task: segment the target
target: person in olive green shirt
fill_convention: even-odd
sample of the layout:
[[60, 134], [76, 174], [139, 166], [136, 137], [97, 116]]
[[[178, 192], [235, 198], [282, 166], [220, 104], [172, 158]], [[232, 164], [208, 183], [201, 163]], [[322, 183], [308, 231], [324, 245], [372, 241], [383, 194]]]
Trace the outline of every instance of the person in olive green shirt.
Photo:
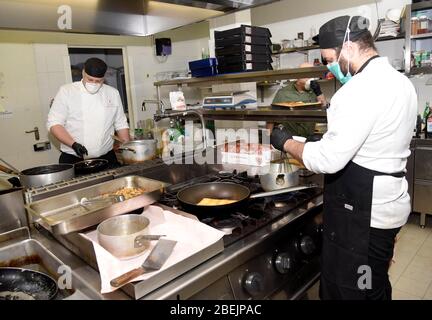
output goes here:
[[[327, 105], [327, 101], [320, 88], [318, 82], [310, 79], [299, 79], [294, 82], [290, 82], [284, 87], [279, 90], [274, 98], [272, 103], [291, 102], [302, 102], [306, 103], [321, 102], [323, 106]], [[292, 133], [297, 136], [308, 137], [314, 134], [315, 128], [315, 123], [311, 122], [307, 122], [303, 123], [299, 122], [281, 122], [280, 124], [284, 125]], [[268, 123], [266, 128], [272, 131], [275, 124], [273, 123]], [[301, 68], [308, 67], [312, 67], [312, 65], [305, 63], [300, 66]], [[309, 90], [306, 90], [307, 86]]]

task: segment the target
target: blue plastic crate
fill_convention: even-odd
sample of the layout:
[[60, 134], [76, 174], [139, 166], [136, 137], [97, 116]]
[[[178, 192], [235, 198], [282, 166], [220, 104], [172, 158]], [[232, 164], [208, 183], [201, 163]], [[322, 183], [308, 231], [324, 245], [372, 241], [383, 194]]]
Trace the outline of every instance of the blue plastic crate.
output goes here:
[[191, 70], [192, 77], [206, 77], [213, 76], [218, 74], [218, 71], [217, 66], [212, 66], [210, 67], [195, 69]]
[[200, 69], [212, 67], [216, 67], [217, 65], [217, 59], [215, 58], [206, 58], [208, 59], [203, 59], [189, 62], [189, 67], [191, 71], [198, 69]]

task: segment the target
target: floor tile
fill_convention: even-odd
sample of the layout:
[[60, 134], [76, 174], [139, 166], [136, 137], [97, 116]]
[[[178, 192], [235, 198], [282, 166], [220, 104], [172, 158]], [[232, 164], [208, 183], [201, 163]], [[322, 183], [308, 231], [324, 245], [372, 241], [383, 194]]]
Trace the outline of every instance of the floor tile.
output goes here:
[[394, 289], [402, 291], [416, 297], [423, 298], [425, 295], [432, 281], [426, 282], [428, 281], [418, 281], [414, 280], [401, 276], [398, 281], [394, 287]]
[[421, 297], [415, 296], [405, 292], [397, 289], [393, 289], [392, 295], [392, 299], [395, 300], [421, 300]]

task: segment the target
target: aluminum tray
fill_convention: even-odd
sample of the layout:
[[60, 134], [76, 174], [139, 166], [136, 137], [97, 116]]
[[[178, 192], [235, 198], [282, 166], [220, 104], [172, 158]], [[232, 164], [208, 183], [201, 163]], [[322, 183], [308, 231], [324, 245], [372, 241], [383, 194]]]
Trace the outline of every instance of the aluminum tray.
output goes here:
[[[34, 202], [26, 206], [27, 211], [35, 218], [35, 221], [51, 232], [55, 234], [63, 235], [82, 230], [98, 224], [108, 218], [130, 212], [137, 209], [142, 208], [159, 200], [160, 196], [168, 185], [164, 182], [137, 176], [128, 176], [109, 181], [42, 200]], [[124, 187], [139, 188], [143, 188], [148, 190], [146, 193], [119, 203], [99, 203], [88, 206], [82, 206], [80, 203], [81, 198], [85, 197], [90, 199], [108, 193], [112, 193]]]

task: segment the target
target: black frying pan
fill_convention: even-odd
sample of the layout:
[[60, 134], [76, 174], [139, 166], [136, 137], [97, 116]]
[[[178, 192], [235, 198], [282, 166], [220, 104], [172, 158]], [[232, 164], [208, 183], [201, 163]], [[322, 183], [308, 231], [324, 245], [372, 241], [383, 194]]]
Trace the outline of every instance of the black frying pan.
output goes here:
[[[254, 199], [307, 189], [317, 187], [314, 185], [293, 187], [269, 192], [255, 194], [251, 196], [248, 188], [239, 184], [224, 182], [213, 182], [209, 183], [204, 183], [186, 187], [181, 190], [177, 193], [177, 198], [185, 210], [194, 214], [201, 218], [213, 216], [228, 216], [233, 212], [240, 209], [248, 203], [249, 199]], [[201, 206], [197, 204], [204, 198], [236, 200], [236, 202], [224, 205]]]
[[[219, 215], [228, 215], [234, 211], [241, 208], [247, 202], [250, 195], [250, 190], [246, 187], [242, 185], [233, 183], [216, 182], [214, 183], [206, 183], [198, 184], [184, 188], [177, 193], [177, 198], [185, 210], [201, 217]], [[236, 202], [224, 205], [202, 206], [196, 205], [204, 198], [222, 199], [233, 200], [237, 200]]]
[[96, 173], [105, 169], [108, 165], [109, 161], [104, 159], [88, 159], [90, 160], [86, 160], [78, 162], [74, 164], [75, 172], [77, 174], [87, 174]]
[[57, 283], [54, 279], [43, 273], [27, 269], [17, 268], [0, 268], [0, 300], [50, 300], [56, 296], [58, 289]]

